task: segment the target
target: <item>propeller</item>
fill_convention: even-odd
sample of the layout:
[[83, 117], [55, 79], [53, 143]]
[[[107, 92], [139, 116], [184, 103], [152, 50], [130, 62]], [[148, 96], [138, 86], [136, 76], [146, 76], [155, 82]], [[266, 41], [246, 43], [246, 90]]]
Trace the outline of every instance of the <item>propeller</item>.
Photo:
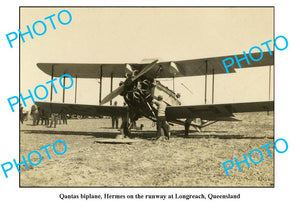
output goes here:
[[[123, 84], [109, 94], [101, 101], [101, 105], [103, 105], [108, 102], [110, 101], [119, 95], [124, 92], [125, 88], [125, 85]], [[146, 66], [144, 69], [135, 76], [132, 78], [132, 82], [133, 82], [138, 79], [138, 78], [142, 76], [152, 69], [156, 64], [158, 60], [156, 60]]]

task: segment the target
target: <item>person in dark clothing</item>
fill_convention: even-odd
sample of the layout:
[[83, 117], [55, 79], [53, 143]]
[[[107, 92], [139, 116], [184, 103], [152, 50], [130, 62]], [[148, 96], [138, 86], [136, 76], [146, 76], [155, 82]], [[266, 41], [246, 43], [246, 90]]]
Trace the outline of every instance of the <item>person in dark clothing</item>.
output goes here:
[[51, 129], [52, 125], [53, 124], [54, 124], [54, 128], [56, 128], [57, 123], [58, 113], [51, 113], [51, 121], [49, 126]]
[[[122, 117], [122, 122], [120, 130], [120, 132], [123, 138], [129, 137], [129, 113], [127, 110], [126, 115], [125, 113]], [[126, 106], [126, 103], [124, 103], [124, 106]]]
[[129, 124], [127, 114], [126, 116], [122, 116], [122, 122], [120, 130], [121, 134], [124, 138], [129, 137]]
[[[112, 128], [116, 127], [116, 129], [118, 129], [118, 125], [119, 117], [115, 116], [111, 116], [112, 120]], [[114, 104], [114, 106], [117, 106], [117, 101], [115, 101]]]
[[23, 108], [22, 104], [20, 104], [19, 111], [20, 122], [23, 124], [24, 119]]
[[40, 115], [41, 125], [45, 124], [44, 123], [44, 121], [46, 125], [45, 112], [46, 111], [42, 108], [40, 108], [39, 113], [40, 111]]
[[65, 109], [62, 109], [60, 115], [61, 113], [61, 117], [63, 124], [66, 124], [67, 126], [67, 115]]
[[33, 125], [37, 125], [38, 123], [39, 117], [39, 113], [38, 108], [34, 103], [31, 108], [31, 112], [30, 115], [32, 116], [33, 120]]

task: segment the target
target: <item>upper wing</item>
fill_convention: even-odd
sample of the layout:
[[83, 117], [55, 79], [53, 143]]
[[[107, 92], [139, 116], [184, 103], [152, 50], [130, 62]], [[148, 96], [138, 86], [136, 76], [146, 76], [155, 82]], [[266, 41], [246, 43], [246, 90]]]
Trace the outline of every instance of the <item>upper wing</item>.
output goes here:
[[199, 118], [207, 120], [227, 120], [224, 118], [228, 117], [233, 116], [233, 113], [246, 112], [272, 111], [274, 110], [274, 101], [268, 101], [266, 102], [254, 102], [244, 103], [222, 104], [205, 105], [185, 106], [168, 106], [166, 110], [166, 116], [169, 121], [181, 118]]
[[42, 109], [48, 112], [60, 113], [63, 112], [67, 114], [77, 114], [81, 115], [98, 116], [120, 116], [126, 115], [127, 111], [127, 107], [119, 106], [102, 106], [94, 105], [74, 104], [58, 103], [40, 102], [36, 102], [35, 104]]
[[[228, 56], [215, 57], [198, 59], [188, 60], [170, 62], [166, 62], [158, 63], [163, 66], [163, 71], [159, 74], [158, 78], [178, 77], [191, 76], [198, 76], [208, 74], [222, 74], [227, 73], [222, 61], [227, 58], [230, 57], [235, 60], [235, 55], [230, 55]], [[273, 65], [274, 63], [274, 51], [271, 56], [268, 52], [263, 52], [263, 57], [260, 61], [254, 62], [249, 59], [250, 64], [248, 65], [246, 60], [240, 61], [241, 68], [255, 67]], [[235, 68], [240, 68], [236, 62], [231, 66], [227, 68], [230, 73], [235, 73]], [[260, 57], [260, 53], [252, 53], [252, 57], [256, 59]], [[244, 55], [236, 55], [238, 59], [245, 57]], [[172, 63], [175, 64], [175, 66], [172, 66]]]
[[[152, 70], [154, 71], [146, 74], [146, 76], [150, 76], [154, 78], [182, 77], [187, 76], [199, 76], [207, 74], [219, 74], [226, 73], [226, 71], [222, 61], [229, 57], [235, 58], [234, 55], [225, 56], [188, 60], [179, 61], [161, 62], [157, 64], [162, 67], [158, 73], [157, 65]], [[53, 75], [55, 77], [59, 77], [64, 74], [68, 74], [73, 77], [84, 78], [99, 78], [100, 76], [105, 77], [116, 77], [123, 78], [127, 72], [126, 64], [87, 64], [65, 63], [38, 63], [37, 66], [44, 72], [49, 75]], [[242, 68], [263, 66], [272, 65], [274, 64], [274, 51], [271, 56], [268, 52], [264, 52], [263, 57], [260, 61], [254, 62], [249, 59], [250, 65], [243, 59], [240, 63]], [[141, 70], [146, 67], [149, 63], [140, 64], [132, 63], [127, 63], [134, 69]], [[228, 67], [229, 73], [235, 73], [234, 69], [239, 67], [236, 61], [232, 66]], [[252, 57], [256, 59], [260, 57], [260, 53], [253, 53]], [[237, 58], [240, 59], [244, 57], [244, 55], [237, 55]]]

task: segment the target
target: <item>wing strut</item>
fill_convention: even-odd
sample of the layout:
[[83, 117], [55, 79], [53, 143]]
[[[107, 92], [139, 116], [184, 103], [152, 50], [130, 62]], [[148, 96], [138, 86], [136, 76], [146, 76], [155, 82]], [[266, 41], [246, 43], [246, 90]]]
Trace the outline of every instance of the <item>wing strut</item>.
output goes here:
[[99, 105], [101, 105], [102, 95], [102, 80], [103, 76], [102, 69], [102, 65], [100, 65], [100, 70], [99, 74], [100, 78], [99, 81], [100, 79], [99, 84]]
[[[269, 102], [271, 99], [271, 64], [269, 67]], [[269, 111], [267, 111], [267, 115], [269, 115]]]
[[75, 105], [77, 101], [77, 76], [76, 74], [75, 83]]
[[[54, 71], [54, 65], [52, 65], [51, 68], [51, 82], [53, 81]], [[50, 98], [50, 102], [52, 102], [53, 90], [52, 82], [51, 85]]]
[[207, 79], [208, 65], [208, 61], [207, 60], [205, 61], [206, 65], [205, 78], [205, 101], [204, 99], [206, 105], [207, 101]]
[[269, 100], [271, 100], [271, 66], [269, 66]]
[[212, 104], [214, 104], [214, 67], [212, 70]]
[[[113, 89], [113, 73], [111, 73], [111, 82], [110, 93], [112, 93]], [[110, 101], [110, 105], [112, 105], [112, 98]]]
[[[63, 91], [63, 99], [62, 101], [64, 104], [65, 100], [65, 77], [64, 75], [63, 82], [63, 88], [64, 86]], [[65, 73], [64, 72], [64, 74], [65, 74]]]

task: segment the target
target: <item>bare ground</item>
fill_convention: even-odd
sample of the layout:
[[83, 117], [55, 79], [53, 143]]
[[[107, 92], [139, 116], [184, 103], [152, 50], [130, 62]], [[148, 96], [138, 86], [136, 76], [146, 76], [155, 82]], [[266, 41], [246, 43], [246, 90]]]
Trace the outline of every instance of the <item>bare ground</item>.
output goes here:
[[[241, 164], [242, 172], [236, 166], [229, 171], [230, 177], [226, 176], [222, 163], [235, 157], [241, 161], [243, 153], [247, 155], [253, 149], [258, 149], [263, 145], [273, 141], [273, 114], [264, 113], [247, 113], [238, 115], [242, 122], [219, 122], [203, 129], [203, 133], [192, 132], [190, 138], [183, 138], [183, 127], [177, 126], [172, 127], [172, 138], [168, 141], [154, 141], [155, 129], [150, 121], [144, 120], [139, 121], [138, 124], [143, 123], [146, 128], [142, 131], [135, 131], [131, 134], [137, 141], [133, 143], [96, 143], [97, 140], [114, 138], [120, 133], [116, 130], [111, 128], [111, 119], [96, 119], [68, 120], [68, 125], [58, 125], [56, 129], [43, 126], [32, 126], [30, 120], [21, 125], [20, 134], [20, 153], [27, 158], [28, 153], [50, 143], [49, 152], [52, 159], [48, 159], [45, 151], [40, 151], [43, 157], [41, 164], [37, 166], [32, 166], [28, 169], [21, 165], [20, 182], [20, 187], [31, 187], [35, 186], [44, 187], [167, 187], [240, 187], [255, 186], [272, 187], [274, 183], [273, 162], [274, 158], [271, 159], [265, 149], [261, 149], [264, 158], [260, 164], [255, 165], [251, 163], [249, 169], [245, 163]], [[53, 152], [52, 145], [57, 140], [62, 140], [66, 142], [68, 150], [64, 155], [57, 155]], [[35, 163], [40, 158], [34, 153], [30, 158]], [[64, 148], [59, 143], [56, 148], [60, 152]], [[255, 161], [260, 160], [257, 153], [252, 156]], [[272, 146], [270, 150], [274, 151]]]

